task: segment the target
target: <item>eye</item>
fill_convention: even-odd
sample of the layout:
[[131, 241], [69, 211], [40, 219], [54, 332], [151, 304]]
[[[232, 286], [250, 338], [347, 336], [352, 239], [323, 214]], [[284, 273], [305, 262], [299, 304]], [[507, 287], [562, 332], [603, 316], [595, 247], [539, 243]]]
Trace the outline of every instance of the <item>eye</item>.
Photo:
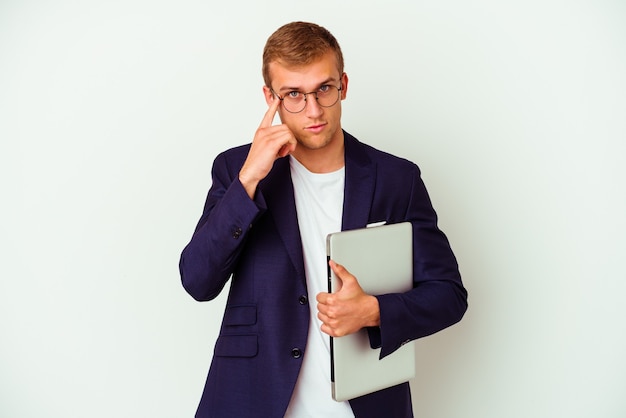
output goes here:
[[296, 91], [291, 91], [287, 93], [286, 97], [290, 99], [298, 99], [300, 95], [300, 92]]
[[331, 88], [331, 86], [329, 85], [323, 85], [319, 88], [319, 92], [322, 93], [328, 93]]

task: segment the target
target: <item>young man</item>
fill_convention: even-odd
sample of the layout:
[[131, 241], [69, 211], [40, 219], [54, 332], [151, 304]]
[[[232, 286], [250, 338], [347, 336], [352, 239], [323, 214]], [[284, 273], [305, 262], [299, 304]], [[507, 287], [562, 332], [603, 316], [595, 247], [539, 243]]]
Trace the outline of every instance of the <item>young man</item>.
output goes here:
[[[230, 278], [230, 291], [209, 374], [196, 417], [412, 417], [412, 408], [408, 383], [340, 403], [331, 399], [329, 360], [329, 336], [344, 336], [367, 326], [372, 344], [381, 347], [381, 356], [389, 355], [405, 342], [431, 334], [459, 321], [467, 308], [467, 294], [461, 282], [457, 264], [446, 237], [437, 227], [437, 220], [416, 165], [363, 144], [341, 129], [341, 103], [348, 93], [348, 78], [343, 69], [343, 57], [337, 41], [327, 30], [315, 24], [296, 22], [280, 27], [266, 42], [263, 58], [264, 94], [268, 108], [251, 144], [226, 151], [214, 159], [213, 180], [202, 215], [190, 243], [184, 248], [179, 265], [184, 288], [198, 301], [215, 299]], [[359, 287], [358, 278], [331, 261], [330, 266], [343, 283], [341, 290], [333, 295], [326, 293], [325, 237], [328, 233], [362, 227], [381, 220], [390, 223], [411, 221], [414, 233], [414, 289], [404, 294], [368, 295]], [[277, 112], [282, 124], [271, 124]]]

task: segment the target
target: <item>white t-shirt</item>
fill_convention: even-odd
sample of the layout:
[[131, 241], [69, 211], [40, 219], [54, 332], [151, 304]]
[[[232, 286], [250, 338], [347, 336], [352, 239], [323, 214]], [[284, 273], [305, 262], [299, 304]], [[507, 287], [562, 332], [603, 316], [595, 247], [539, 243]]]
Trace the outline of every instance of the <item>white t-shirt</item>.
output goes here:
[[301, 418], [308, 417], [355, 417], [348, 402], [337, 402], [332, 399], [330, 376], [330, 337], [320, 330], [321, 322], [317, 317], [317, 308], [316, 295], [321, 292], [327, 292], [326, 237], [328, 233], [340, 231], [343, 207], [345, 175], [345, 168], [329, 173], [317, 174], [309, 171], [291, 155], [290, 164], [299, 227], [302, 241], [304, 262], [310, 313], [309, 329], [307, 343], [304, 353], [303, 362], [293, 394], [285, 417]]

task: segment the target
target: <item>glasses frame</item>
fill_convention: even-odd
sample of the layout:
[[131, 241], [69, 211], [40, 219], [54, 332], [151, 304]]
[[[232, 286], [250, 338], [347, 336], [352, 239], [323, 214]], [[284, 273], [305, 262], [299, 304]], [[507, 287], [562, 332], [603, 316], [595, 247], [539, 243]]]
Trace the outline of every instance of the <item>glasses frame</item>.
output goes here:
[[339, 87], [329, 84], [324, 84], [332, 87], [337, 88], [337, 99], [333, 104], [326, 106], [319, 103], [318, 95], [318, 90], [306, 93], [300, 91], [299, 93], [304, 95], [304, 105], [302, 109], [298, 111], [292, 111], [287, 108], [284, 101], [285, 97], [281, 97], [279, 94], [274, 91], [272, 87], [270, 87], [270, 91], [281, 101], [283, 107], [286, 111], [290, 113], [295, 114], [299, 113], [305, 110], [307, 105], [307, 95], [314, 95], [315, 99], [319, 106], [326, 108], [329, 108], [335, 105], [340, 101], [341, 93], [343, 87], [341, 82]]

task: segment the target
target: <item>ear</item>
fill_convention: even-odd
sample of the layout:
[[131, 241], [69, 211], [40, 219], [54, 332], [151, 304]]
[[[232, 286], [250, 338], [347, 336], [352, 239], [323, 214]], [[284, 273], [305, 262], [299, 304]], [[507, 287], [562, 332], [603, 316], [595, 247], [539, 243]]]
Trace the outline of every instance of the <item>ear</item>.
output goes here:
[[268, 86], [263, 86], [263, 92], [267, 105], [270, 106], [273, 101], [273, 100], [277, 100], [277, 99]]
[[344, 72], [341, 77], [341, 83], [342, 87], [341, 96], [341, 100], [345, 100], [347, 95], [348, 87], [348, 77], [346, 73]]

